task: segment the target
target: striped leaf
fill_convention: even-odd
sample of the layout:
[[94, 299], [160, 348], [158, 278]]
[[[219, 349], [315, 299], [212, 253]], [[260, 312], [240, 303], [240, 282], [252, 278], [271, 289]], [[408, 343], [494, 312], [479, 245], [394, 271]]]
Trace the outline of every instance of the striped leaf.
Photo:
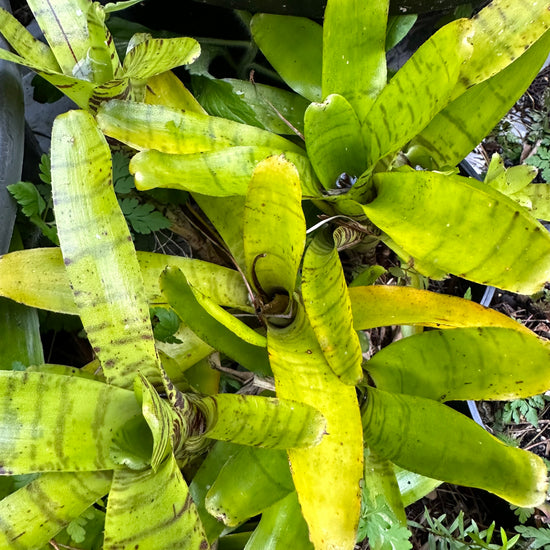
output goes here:
[[387, 73], [386, 64], [386, 25], [388, 17], [388, 1], [366, 2], [359, 0], [331, 0], [327, 5], [324, 16], [323, 35], [323, 61], [322, 84], [323, 99], [332, 94], [339, 94], [345, 97], [362, 121], [365, 118], [374, 100], [386, 84]]
[[493, 327], [504, 327], [531, 335], [531, 331], [510, 317], [466, 299], [408, 287], [382, 285], [350, 287], [348, 291], [351, 303], [354, 327], [357, 330], [366, 330], [377, 327], [396, 325], [418, 325], [439, 328], [478, 327], [482, 326]]
[[59, 238], [67, 273], [78, 310], [89, 340], [102, 364], [107, 382], [130, 389], [138, 370], [154, 379], [159, 377], [158, 364], [143, 281], [129, 229], [119, 206], [112, 184], [111, 157], [109, 147], [90, 114], [82, 111], [71, 111], [56, 118], [53, 126], [51, 167], [53, 199]]
[[273, 149], [268, 147], [246, 146], [237, 146], [219, 150], [186, 154], [177, 154], [163, 153], [153, 149], [141, 152], [134, 156], [130, 163], [130, 171], [135, 177], [136, 187], [140, 190], [147, 190], [159, 187], [180, 189], [209, 196], [221, 197], [246, 195], [252, 174], [257, 165], [266, 158], [273, 155], [282, 155], [298, 169], [302, 185], [308, 195], [317, 195], [317, 179], [307, 158], [300, 154]]
[[272, 449], [282, 449], [317, 446], [325, 433], [326, 423], [322, 415], [312, 406], [292, 400], [271, 398], [260, 396], [228, 394], [220, 394], [203, 398], [201, 406], [207, 407], [214, 421], [204, 435], [209, 438]]
[[520, 507], [538, 506], [545, 500], [547, 487], [547, 469], [543, 461], [538, 456], [523, 450], [506, 446], [470, 419], [448, 407], [432, 400], [416, 396], [389, 393], [369, 387], [367, 402], [362, 414], [365, 440], [373, 450], [399, 466], [426, 476], [456, 484], [485, 489]]
[[[207, 311], [197, 299], [193, 290], [183, 273], [175, 268], [167, 268], [162, 274], [160, 282], [162, 291], [170, 305], [187, 326], [191, 328], [199, 337], [214, 348], [229, 356], [249, 370], [266, 374], [270, 372], [269, 364], [265, 347], [256, 345], [260, 342], [256, 339], [254, 344], [241, 338], [235, 331], [233, 327], [228, 327]], [[232, 317], [232, 324], [236, 326], [240, 321]], [[241, 330], [245, 331], [247, 327], [243, 326]], [[247, 334], [252, 330], [248, 329]]]
[[122, 548], [138, 548], [142, 550], [207, 550], [209, 546], [195, 506], [192, 500], [187, 485], [171, 453], [155, 472], [151, 467], [140, 472], [121, 470], [115, 473], [108, 501], [105, 527], [104, 550], [118, 550]]
[[520, 293], [531, 294], [541, 289], [547, 280], [550, 269], [550, 237], [546, 229], [513, 201], [495, 190], [472, 179], [438, 173], [417, 171], [405, 173], [382, 173], [374, 175], [374, 189], [377, 197], [363, 208], [370, 220], [388, 234], [407, 254], [437, 268], [473, 281]]
[[307, 18], [275, 15], [269, 14], [255, 14], [251, 20], [250, 27], [253, 39], [272, 66], [291, 89], [311, 101], [322, 101], [322, 55], [323, 33], [322, 26]]
[[18, 550], [43, 547], [71, 521], [81, 515], [86, 509], [108, 493], [111, 485], [112, 472], [64, 472], [62, 473], [46, 473], [0, 501], [0, 547], [6, 550]]
[[460, 82], [457, 92], [492, 76], [505, 68], [513, 62], [538, 40], [546, 31], [550, 25], [550, 11], [546, 0], [534, 0], [527, 3], [520, 0], [494, 0], [472, 18], [472, 37], [473, 51], [471, 56], [461, 68]]
[[67, 75], [72, 75], [83, 80], [93, 81], [93, 77], [89, 72], [91, 68], [84, 66], [87, 59], [89, 47], [88, 18], [88, 11], [91, 7], [91, 3], [87, 0], [50, 0], [46, 3], [39, 0], [30, 0], [28, 4], [54, 55], [63, 73]]
[[457, 400], [508, 400], [543, 394], [550, 386], [550, 348], [533, 334], [523, 333], [505, 328], [465, 328], [445, 331], [431, 331], [415, 335], [393, 343], [379, 352], [365, 366], [380, 390], [416, 395], [440, 401]]
[[272, 156], [261, 162], [254, 171], [246, 198], [244, 217], [244, 249], [247, 274], [249, 280], [260, 286], [257, 290], [273, 300], [275, 293], [286, 292], [290, 297], [293, 293], [305, 243], [305, 220], [301, 205], [302, 195], [298, 170], [282, 156]]
[[147, 104], [163, 105], [183, 111], [201, 113], [206, 115], [207, 113], [191, 93], [187, 89], [179, 78], [171, 71], [166, 71], [148, 79], [145, 100]]
[[183, 112], [163, 106], [118, 100], [113, 100], [102, 105], [97, 114], [97, 121], [103, 132], [108, 136], [123, 142], [138, 150], [155, 149], [164, 153], [185, 154], [218, 150], [236, 146], [257, 146], [303, 154], [303, 149], [284, 138], [262, 129], [221, 118], [207, 116], [191, 112]]
[[[210, 514], [222, 521], [228, 526], [237, 526], [249, 519], [261, 513], [267, 508], [286, 496], [294, 490], [287, 457], [284, 451], [272, 450], [250, 447], [244, 447], [224, 464], [214, 482], [208, 491], [205, 502], [206, 508]], [[235, 482], [238, 478], [238, 491], [235, 490]]]
[[344, 173], [356, 178], [363, 173], [365, 168], [366, 151], [361, 133], [361, 125], [353, 108], [343, 96], [334, 94], [327, 97], [323, 103], [312, 103], [306, 110], [304, 122], [308, 156], [322, 185], [327, 189], [336, 187], [338, 178]]
[[[487, 135], [513, 106], [538, 73], [550, 50], [550, 33], [545, 33], [537, 42], [515, 61], [491, 78], [473, 86], [443, 109], [412, 141], [408, 146], [407, 155], [413, 164], [419, 164], [426, 167], [456, 166]], [[492, 58], [497, 57], [492, 49]]]
[[380, 93], [363, 122], [363, 137], [368, 150], [367, 166], [373, 166], [380, 159], [390, 153], [395, 153], [417, 134], [449, 103], [463, 63], [471, 53], [471, 46], [466, 37], [469, 26], [469, 20], [455, 20], [438, 31], [423, 44], [397, 73]]
[[293, 491], [263, 512], [259, 523], [245, 546], [245, 550], [285, 549], [290, 548], [294, 550], [313, 550], [313, 546], [309, 538], [307, 525], [303, 517], [296, 492]]
[[320, 233], [312, 241], [305, 253], [302, 271], [302, 293], [306, 312], [326, 360], [335, 374], [346, 384], [356, 385], [362, 378], [362, 354], [358, 335], [354, 329], [350, 301], [344, 274], [337, 251], [330, 236]]
[[[33, 307], [68, 314], [79, 314], [72, 291], [60, 248], [50, 248], [39, 248], [13, 252], [0, 257], [0, 295]], [[166, 267], [173, 266], [182, 270], [193, 286], [206, 296], [219, 305], [251, 311], [248, 294], [241, 275], [236, 271], [200, 260], [176, 256], [137, 251], [137, 256], [144, 282], [145, 290], [149, 304], [160, 305], [167, 303], [160, 291], [159, 276]]]
[[282, 399], [290, 399], [315, 407], [327, 420], [327, 433], [319, 445], [305, 449], [293, 449], [289, 451], [292, 475], [304, 517], [308, 525], [311, 540], [316, 548], [350, 548], [354, 546], [360, 509], [360, 480], [363, 475], [363, 447], [357, 399], [354, 387], [342, 383], [329, 366], [319, 345], [302, 306], [298, 304], [296, 318], [289, 326], [282, 328], [268, 325], [268, 346], [271, 364], [274, 373], [277, 396]]
[[[49, 71], [59, 71], [60, 68], [54, 55], [50, 48], [45, 44], [32, 36], [30, 32], [10, 13], [0, 7], [0, 27], [2, 35], [18, 54], [22, 60], [27, 60], [33, 65]], [[8, 52], [2, 48], [0, 56]]]
[[109, 451], [114, 432], [140, 412], [132, 392], [78, 376], [66, 376], [36, 372], [20, 372], [0, 371], [0, 400], [3, 404], [3, 412], [0, 442], [1, 470], [4, 475], [54, 471], [84, 471], [107, 470], [118, 467], [111, 458]]

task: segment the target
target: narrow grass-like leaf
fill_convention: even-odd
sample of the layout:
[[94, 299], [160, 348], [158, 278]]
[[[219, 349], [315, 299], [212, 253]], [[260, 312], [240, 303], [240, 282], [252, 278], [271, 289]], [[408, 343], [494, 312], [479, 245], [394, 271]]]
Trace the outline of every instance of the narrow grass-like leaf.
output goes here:
[[324, 99], [331, 94], [339, 94], [345, 97], [357, 114], [361, 121], [365, 118], [374, 100], [386, 84], [387, 73], [386, 64], [386, 26], [388, 15], [388, 1], [366, 2], [362, 0], [330, 0], [325, 11], [323, 30], [323, 53], [322, 94]]
[[132, 392], [81, 377], [65, 376], [35, 372], [22, 372], [0, 371], [0, 394], [3, 410], [0, 444], [1, 470], [3, 474], [22, 474], [47, 471], [104, 470], [113, 469], [117, 465], [110, 459], [109, 450], [114, 431], [140, 412]]
[[303, 517], [296, 492], [292, 492], [264, 511], [258, 525], [245, 546], [245, 550], [285, 549], [290, 547], [294, 550], [313, 550], [313, 546], [309, 538], [307, 525]]
[[209, 196], [225, 197], [246, 195], [252, 174], [259, 162], [272, 155], [281, 154], [296, 166], [300, 173], [300, 179], [305, 190], [312, 194], [317, 194], [317, 179], [307, 158], [300, 154], [275, 150], [267, 147], [245, 146], [237, 146], [224, 149], [190, 154], [173, 154], [163, 153], [153, 149], [141, 152], [134, 156], [130, 163], [130, 172], [135, 175], [136, 186], [140, 191], [159, 187], [180, 189]]
[[262, 129], [221, 118], [213, 117], [191, 112], [183, 112], [160, 105], [149, 105], [142, 103], [118, 100], [113, 100], [101, 105], [97, 115], [97, 121], [103, 132], [108, 136], [123, 142], [138, 150], [153, 149], [167, 153], [184, 154], [218, 150], [236, 146], [256, 146], [304, 154], [304, 150], [287, 139]]
[[[397, 73], [380, 93], [363, 122], [363, 137], [368, 150], [368, 166], [373, 165], [381, 158], [402, 148], [408, 141], [422, 130], [449, 102], [463, 63], [471, 53], [471, 47], [466, 37], [469, 21], [465, 20], [456, 20], [438, 31], [423, 44]], [[437, 81], [437, 86], [432, 85]]]
[[[210, 514], [222, 521], [229, 526], [237, 526], [250, 518], [260, 514], [267, 508], [294, 491], [287, 455], [284, 451], [249, 447], [244, 447], [226, 462], [206, 495], [205, 505]], [[235, 479], [239, 479], [239, 492], [235, 491]]]
[[306, 250], [302, 271], [302, 292], [306, 313], [329, 365], [342, 382], [354, 385], [363, 378], [361, 348], [358, 336], [354, 329], [350, 302], [343, 270], [331, 236], [322, 233], [317, 235]]
[[113, 472], [69, 472], [44, 474], [0, 501], [0, 547], [7, 550], [18, 550], [43, 547], [72, 520], [79, 516], [90, 506], [109, 492]]
[[544, 393], [550, 386], [550, 348], [533, 334], [521, 333], [505, 328], [465, 328], [443, 331], [431, 331], [415, 335], [387, 346], [373, 357], [367, 364], [366, 368], [379, 388], [386, 391], [416, 395], [441, 401], [456, 400], [505, 400], [523, 398]]
[[524, 507], [538, 506], [545, 500], [547, 485], [547, 469], [543, 461], [538, 456], [523, 450], [506, 446], [470, 419], [444, 405], [425, 398], [385, 392], [369, 387], [368, 400], [362, 415], [366, 443], [377, 452], [401, 467], [437, 479], [456, 484], [481, 488], [496, 494], [517, 506]]
[[[438, 173], [416, 171], [405, 173], [381, 173], [374, 176], [375, 199], [363, 207], [367, 216], [404, 250], [413, 257], [469, 280], [524, 294], [531, 294], [541, 289], [550, 276], [550, 236], [544, 227], [512, 200], [491, 188], [472, 179]], [[451, 203], [448, 199], [449, 195], [455, 197]]]
[[[13, 252], [0, 257], [0, 295], [33, 307], [61, 313], [78, 314], [60, 248], [39, 248]], [[251, 311], [248, 294], [241, 275], [236, 271], [214, 264], [191, 258], [137, 251], [137, 256], [144, 282], [145, 292], [151, 305], [165, 304], [166, 300], [161, 294], [158, 280], [161, 273], [167, 266], [174, 266], [182, 270], [195, 288], [219, 305]]]
[[360, 491], [359, 482], [363, 475], [363, 448], [358, 404], [354, 387], [341, 383], [329, 366], [318, 343], [302, 306], [298, 304], [296, 316], [292, 324], [284, 328], [268, 326], [268, 345], [278, 398], [294, 400], [311, 405], [321, 412], [327, 421], [327, 433], [319, 445], [306, 449], [293, 449], [289, 451], [292, 475], [304, 517], [309, 527], [310, 537], [316, 548], [350, 548], [354, 545], [360, 509]]
[[203, 404], [211, 410], [216, 420], [205, 434], [206, 437], [243, 444], [273, 449], [283, 449], [316, 446], [321, 441], [326, 429], [326, 423], [323, 417], [314, 407], [292, 400], [280, 399], [249, 395], [218, 394], [218, 395], [203, 398]]
[[515, 320], [492, 309], [462, 298], [409, 287], [383, 285], [350, 287], [348, 290], [352, 311], [355, 330], [366, 330], [377, 327], [395, 325], [418, 325], [439, 328], [477, 327], [484, 326], [505, 327], [531, 335], [531, 331]]
[[298, 271], [305, 243], [305, 220], [301, 205], [302, 195], [298, 170], [282, 156], [274, 156], [268, 158], [259, 164], [254, 171], [246, 199], [244, 217], [244, 247], [246, 267], [249, 280], [254, 280], [262, 287], [257, 289], [272, 298], [276, 292], [286, 291], [290, 297], [294, 291]]
[[61, 249], [77, 307], [89, 340], [101, 362], [107, 382], [131, 389], [138, 370], [153, 379], [159, 376], [147, 301], [140, 269], [130, 233], [117, 201], [112, 184], [111, 156], [109, 147], [90, 114], [82, 111], [71, 111], [56, 118], [53, 126], [51, 167], [53, 200]]
[[254, 40], [270, 63], [285, 82], [296, 92], [311, 101], [320, 101], [322, 97], [322, 55], [323, 33], [322, 26], [307, 18], [266, 14], [256, 14], [251, 21], [250, 28]]
[[266, 374], [270, 372], [266, 349], [249, 343], [237, 336], [234, 331], [227, 327], [205, 310], [203, 306], [198, 302], [189, 283], [182, 272], [175, 268], [168, 268], [161, 277], [161, 289], [169, 304], [184, 322], [188, 326], [202, 339], [213, 347], [237, 361], [249, 370]]
[[115, 473], [108, 501], [104, 545], [105, 550], [115, 550], [138, 547], [143, 550], [205, 550], [209, 548], [196, 508], [192, 500], [187, 486], [171, 453], [155, 473], [151, 468], [138, 472], [122, 470]]
[[323, 103], [312, 103], [306, 111], [304, 122], [308, 156], [322, 185], [327, 189], [336, 188], [338, 179], [343, 173], [356, 178], [363, 173], [366, 167], [366, 151], [363, 141], [360, 122], [353, 108], [343, 96], [334, 94], [327, 97]]
[[409, 145], [407, 153], [412, 163], [430, 167], [433, 163], [434, 167], [454, 166], [467, 156], [496, 125], [512, 107], [538, 73], [550, 50], [550, 32], [547, 32], [525, 53], [503, 70], [487, 80], [473, 86], [442, 110], [419, 135], [415, 137]]

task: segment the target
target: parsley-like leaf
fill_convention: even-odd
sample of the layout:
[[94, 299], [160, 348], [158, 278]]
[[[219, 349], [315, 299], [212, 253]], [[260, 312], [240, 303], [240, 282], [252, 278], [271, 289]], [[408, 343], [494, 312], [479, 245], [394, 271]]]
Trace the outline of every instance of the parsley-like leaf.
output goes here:
[[33, 183], [22, 181], [8, 186], [9, 191], [21, 207], [23, 214], [29, 218], [36, 216], [40, 216], [44, 211], [46, 207], [46, 203]]
[[128, 194], [135, 188], [133, 176], [129, 172], [129, 163], [130, 159], [124, 154], [119, 152], [114, 152], [112, 159], [112, 164], [114, 188], [117, 194]]
[[156, 340], [167, 343], [173, 344], [182, 343], [179, 339], [174, 336], [178, 329], [180, 324], [180, 320], [176, 313], [170, 309], [160, 308], [151, 308], [150, 313], [153, 325], [153, 333]]
[[146, 203], [141, 205], [138, 200], [134, 198], [125, 198], [120, 201], [121, 209], [131, 227], [136, 233], [147, 234], [158, 230], [167, 228], [171, 225], [168, 219], [164, 217], [162, 213], [156, 210], [153, 205]]

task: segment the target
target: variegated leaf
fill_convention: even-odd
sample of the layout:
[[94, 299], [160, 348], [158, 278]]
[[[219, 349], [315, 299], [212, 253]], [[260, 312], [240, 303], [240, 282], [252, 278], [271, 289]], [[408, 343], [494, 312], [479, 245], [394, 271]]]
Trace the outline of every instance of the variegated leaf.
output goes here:
[[51, 167], [53, 200], [61, 249], [77, 307], [88, 337], [101, 362], [108, 383], [131, 389], [138, 370], [154, 380], [159, 378], [158, 364], [143, 281], [129, 230], [117, 200], [112, 184], [111, 156], [109, 147], [91, 115], [82, 111], [71, 111], [56, 118], [53, 126]]

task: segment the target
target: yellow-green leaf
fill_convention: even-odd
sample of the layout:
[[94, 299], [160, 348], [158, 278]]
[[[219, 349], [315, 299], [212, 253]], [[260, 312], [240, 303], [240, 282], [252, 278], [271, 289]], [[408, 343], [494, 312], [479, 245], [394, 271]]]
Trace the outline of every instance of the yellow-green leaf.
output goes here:
[[309, 527], [310, 537], [316, 548], [353, 548], [360, 511], [360, 480], [363, 475], [363, 448], [357, 399], [354, 387], [342, 383], [329, 366], [318, 343], [302, 306], [298, 304], [296, 316], [292, 324], [284, 328], [268, 326], [268, 348], [278, 398], [295, 400], [310, 405], [320, 411], [327, 420], [327, 433], [319, 445], [306, 449], [293, 449], [289, 451], [292, 475], [304, 517]]
[[330, 236], [320, 233], [314, 239], [306, 250], [302, 271], [302, 292], [306, 313], [325, 357], [329, 365], [342, 382], [353, 385], [358, 383], [363, 378], [361, 348], [358, 336], [354, 329], [350, 301], [343, 270], [337, 251]]
[[363, 207], [370, 220], [384, 231], [409, 255], [445, 271], [473, 281], [520, 293], [531, 294], [541, 289], [549, 278], [550, 268], [550, 236], [544, 227], [508, 197], [472, 179], [432, 172], [415, 171], [403, 173], [379, 173], [374, 176], [375, 199]]
[[138, 370], [154, 379], [159, 377], [158, 364], [142, 276], [130, 233], [116, 198], [112, 183], [111, 153], [108, 145], [91, 115], [83, 111], [70, 111], [55, 120], [52, 133], [52, 152], [51, 165], [53, 201], [62, 253], [78, 310], [89, 340], [102, 364], [107, 382], [131, 389]]
[[466, 328], [443, 331], [431, 331], [415, 335], [393, 343], [379, 352], [367, 363], [366, 368], [379, 388], [386, 391], [416, 395], [441, 401], [456, 400], [505, 400], [523, 398], [544, 393], [550, 386], [550, 348], [535, 335], [504, 328]]
[[256, 288], [272, 298], [275, 293], [285, 291], [291, 297], [295, 287], [297, 274], [305, 243], [305, 234], [306, 228], [304, 215], [301, 206], [301, 191], [299, 175], [295, 167], [282, 156], [272, 156], [261, 162], [254, 171], [249, 187], [246, 199], [244, 217], [244, 247], [246, 267], [249, 280], [256, 280], [261, 288]]
[[547, 487], [547, 469], [541, 458], [524, 450], [506, 446], [470, 419], [442, 404], [421, 397], [389, 393], [369, 387], [368, 400], [362, 414], [365, 442], [379, 454], [403, 468], [437, 479], [456, 484], [480, 488], [494, 493], [517, 506], [526, 507], [538, 506], [545, 500]]
[[351, 302], [354, 326], [356, 330], [366, 330], [377, 327], [396, 325], [419, 325], [440, 328], [475, 327], [484, 326], [505, 327], [530, 334], [531, 331], [513, 319], [496, 311], [466, 299], [434, 292], [407, 287], [383, 285], [350, 287], [348, 290]]

